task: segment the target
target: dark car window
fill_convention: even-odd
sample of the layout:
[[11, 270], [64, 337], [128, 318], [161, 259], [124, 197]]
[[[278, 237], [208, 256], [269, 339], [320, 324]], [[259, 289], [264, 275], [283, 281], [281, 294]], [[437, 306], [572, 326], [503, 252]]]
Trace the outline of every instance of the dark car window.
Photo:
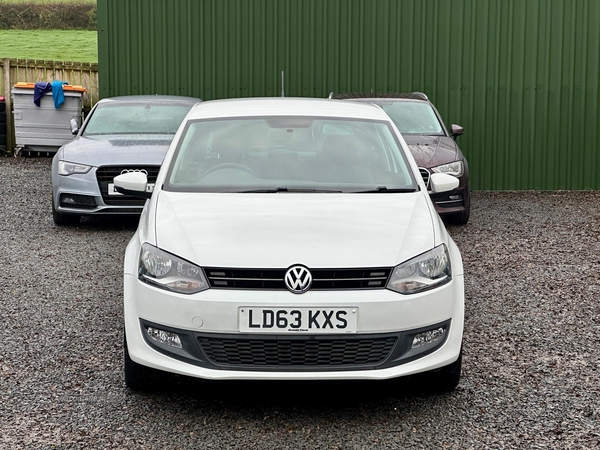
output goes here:
[[137, 103], [119, 104], [107, 103], [98, 105], [86, 126], [82, 136], [114, 134], [175, 134], [183, 119], [194, 104], [163, 104]]
[[392, 102], [377, 102], [391, 118], [401, 133], [410, 134], [444, 135], [443, 129], [432, 107], [427, 102], [403, 101], [396, 101]]

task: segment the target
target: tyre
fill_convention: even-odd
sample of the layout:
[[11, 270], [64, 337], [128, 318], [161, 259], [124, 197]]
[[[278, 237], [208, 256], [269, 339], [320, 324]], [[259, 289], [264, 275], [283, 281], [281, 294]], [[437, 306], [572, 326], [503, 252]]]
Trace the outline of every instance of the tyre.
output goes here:
[[6, 123], [6, 112], [0, 112], [0, 123]]
[[429, 391], [443, 393], [452, 391], [458, 386], [461, 374], [462, 360], [462, 347], [458, 358], [454, 363], [431, 372], [425, 374], [424, 384]]
[[80, 217], [81, 216], [69, 214], [63, 214], [58, 212], [55, 207], [54, 198], [52, 200], [52, 210], [54, 223], [59, 226], [64, 226], [75, 225], [79, 223]]
[[165, 385], [168, 374], [139, 364], [133, 361], [130, 357], [128, 351], [126, 337], [124, 340], [124, 349], [123, 353], [124, 357], [124, 373], [125, 383], [128, 388], [135, 391], [143, 392], [156, 391]]
[[6, 135], [7, 127], [8, 126], [4, 123], [0, 123], [0, 135]]
[[1, 113], [5, 112], [6, 108], [6, 103], [4, 102], [0, 102], [0, 113]]

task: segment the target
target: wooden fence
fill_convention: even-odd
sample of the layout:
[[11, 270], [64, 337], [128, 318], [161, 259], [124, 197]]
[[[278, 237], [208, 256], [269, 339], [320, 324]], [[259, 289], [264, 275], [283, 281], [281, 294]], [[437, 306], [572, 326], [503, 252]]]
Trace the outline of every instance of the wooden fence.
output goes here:
[[18, 59], [0, 59], [0, 96], [6, 97], [7, 125], [7, 150], [12, 153], [15, 144], [14, 135], [14, 126], [11, 113], [12, 109], [11, 90], [16, 82], [36, 82], [41, 81], [50, 82], [56, 80], [65, 81], [72, 85], [81, 85], [89, 91], [83, 95], [83, 110], [88, 111], [99, 100], [98, 77], [98, 63], [87, 63]]

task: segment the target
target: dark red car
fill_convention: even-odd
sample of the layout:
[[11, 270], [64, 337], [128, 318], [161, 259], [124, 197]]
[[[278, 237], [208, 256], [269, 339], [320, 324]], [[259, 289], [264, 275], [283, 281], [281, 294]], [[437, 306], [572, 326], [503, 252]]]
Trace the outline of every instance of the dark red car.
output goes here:
[[429, 177], [434, 172], [445, 173], [456, 176], [460, 181], [459, 186], [454, 192], [432, 195], [436, 210], [447, 223], [464, 224], [468, 223], [470, 211], [469, 169], [467, 161], [456, 142], [456, 138], [464, 133], [464, 129], [458, 125], [452, 124], [449, 132], [438, 111], [424, 93], [415, 93], [406, 94], [385, 93], [379, 94], [370, 93], [360, 94], [331, 94], [330, 98], [372, 103], [378, 105], [388, 114], [402, 134], [418, 166], [427, 186]]

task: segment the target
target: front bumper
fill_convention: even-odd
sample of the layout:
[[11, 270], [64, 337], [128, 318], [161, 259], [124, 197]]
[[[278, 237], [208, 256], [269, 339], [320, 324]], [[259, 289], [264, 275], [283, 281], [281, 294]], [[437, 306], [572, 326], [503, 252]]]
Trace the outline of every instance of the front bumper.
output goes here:
[[436, 212], [441, 216], [463, 213], [469, 207], [469, 195], [468, 188], [460, 185], [457, 189], [451, 192], [446, 192], [438, 194], [431, 194], [431, 198], [434, 204]]
[[56, 211], [62, 214], [85, 215], [140, 215], [144, 206], [144, 201], [139, 199], [118, 204], [107, 204], [99, 186], [96, 174], [97, 168], [93, 167], [87, 174], [76, 174], [68, 176], [63, 176], [53, 173], [53, 198]]
[[[455, 277], [449, 284], [425, 293], [405, 296], [384, 289], [365, 291], [310, 291], [300, 296], [284, 291], [221, 290], [211, 289], [191, 296], [171, 293], [140, 282], [134, 275], [125, 275], [125, 327], [129, 354], [132, 360], [143, 365], [174, 373], [208, 379], [309, 379], [316, 380], [339, 379], [387, 379], [436, 369], [455, 362], [461, 350], [464, 318], [464, 288], [462, 275]], [[394, 347], [383, 360], [349, 367], [311, 365], [301, 366], [251, 366], [224, 364], [208, 354], [203, 346], [196, 344], [202, 339], [233, 339], [241, 342], [255, 340], [267, 340], [376, 339], [386, 336], [397, 336]], [[243, 307], [297, 307], [332, 308], [352, 307], [358, 310], [358, 331], [351, 335], [305, 335], [240, 333], [238, 309]], [[410, 335], [422, 329], [428, 329], [446, 323], [447, 329], [445, 340], [436, 347], [418, 354], [407, 352], [406, 343]], [[179, 333], [190, 342], [183, 346], [182, 352], [162, 348], [149, 340], [146, 331], [148, 325]]]

